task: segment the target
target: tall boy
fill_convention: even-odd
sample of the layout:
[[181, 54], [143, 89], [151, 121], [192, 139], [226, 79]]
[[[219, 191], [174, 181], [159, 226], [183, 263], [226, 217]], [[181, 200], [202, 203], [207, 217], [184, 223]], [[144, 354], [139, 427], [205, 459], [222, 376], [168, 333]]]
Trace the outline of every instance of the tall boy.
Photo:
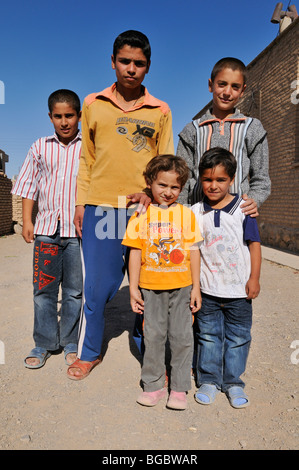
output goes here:
[[194, 215], [190, 209], [175, 202], [188, 177], [189, 171], [184, 159], [171, 155], [161, 155], [155, 157], [148, 163], [144, 173], [147, 188], [150, 192], [152, 203], [148, 208], [146, 213], [139, 216], [133, 215], [129, 222], [123, 244], [130, 247], [129, 269], [130, 277], [130, 294], [132, 310], [138, 314], [144, 313], [144, 333], [145, 351], [142, 368], [142, 380], [144, 390], [136, 401], [144, 406], [153, 406], [168, 393], [163, 386], [165, 381], [165, 346], [167, 337], [169, 338], [171, 353], [171, 361], [170, 394], [166, 407], [183, 410], [187, 407], [186, 393], [191, 387], [190, 373], [193, 351], [192, 314], [199, 310], [201, 303], [199, 279], [200, 275], [200, 258], [197, 243], [202, 240]]
[[126, 249], [121, 244], [128, 219], [126, 207], [126, 196], [135, 193], [141, 193], [144, 187], [143, 170], [150, 159], [157, 154], [173, 152], [172, 117], [168, 105], [150, 95], [142, 83], [149, 70], [151, 51], [148, 39], [142, 32], [130, 30], [119, 35], [114, 42], [112, 60], [112, 66], [116, 74], [116, 83], [102, 92], [89, 95], [84, 101], [82, 115], [82, 152], [78, 177], [78, 195], [76, 204], [75, 225], [82, 238], [85, 277], [84, 290], [84, 308], [81, 323], [79, 342], [78, 360], [68, 369], [68, 378], [75, 380], [84, 379], [100, 361], [100, 357], [105, 323], [104, 312], [107, 301], [111, 299], [117, 291], [122, 281], [124, 273]]
[[[82, 271], [79, 242], [73, 221], [75, 209], [76, 179], [81, 149], [81, 134], [78, 127], [81, 115], [79, 97], [73, 91], [62, 89], [52, 93], [48, 98], [49, 116], [55, 130], [54, 135], [38, 139], [30, 148], [13, 189], [11, 193], [22, 196], [23, 222], [22, 236], [27, 243], [34, 242], [33, 276], [34, 298], [34, 335], [35, 347], [25, 359], [24, 363], [27, 368], [41, 368], [51, 353], [63, 347], [66, 363], [70, 364], [76, 359], [79, 320], [81, 307], [82, 289]], [[59, 323], [57, 308], [58, 293], [60, 284], [62, 289], [62, 300]], [[32, 221], [32, 214], [34, 203], [38, 196], [38, 211], [34, 227]]]
[[245, 213], [254, 216], [258, 215], [257, 209], [269, 197], [271, 185], [268, 172], [268, 147], [266, 133], [261, 123], [258, 119], [244, 116], [236, 107], [239, 100], [243, 95], [246, 85], [246, 66], [238, 59], [228, 57], [219, 60], [213, 68], [209, 82], [209, 90], [213, 95], [212, 108], [205, 113], [202, 117], [186, 125], [179, 135], [179, 141], [177, 149], [177, 154], [185, 159], [191, 172], [191, 176], [180, 197], [181, 202], [194, 203], [202, 199], [201, 187], [198, 177], [198, 165], [204, 152], [210, 148], [218, 146], [231, 151], [237, 159], [237, 171], [233, 190], [244, 196], [245, 201], [242, 206]]
[[241, 208], [242, 198], [237, 194], [231, 194], [229, 190], [233, 187], [237, 164], [234, 156], [226, 149], [215, 147], [204, 153], [199, 165], [199, 176], [204, 196], [203, 201], [191, 206], [199, 225], [204, 241], [200, 246], [201, 256], [201, 283], [202, 301], [201, 309], [197, 314], [197, 322], [198, 330], [196, 334], [198, 350], [198, 380], [199, 388], [195, 396], [196, 401], [202, 404], [209, 404], [213, 402], [218, 391], [226, 393], [231, 405], [236, 408], [243, 408], [249, 404], [249, 400], [244, 391], [244, 383], [240, 377], [245, 370], [251, 339], [252, 311], [252, 301], [260, 292], [259, 280], [261, 261], [261, 250], [256, 218], [244, 215]]

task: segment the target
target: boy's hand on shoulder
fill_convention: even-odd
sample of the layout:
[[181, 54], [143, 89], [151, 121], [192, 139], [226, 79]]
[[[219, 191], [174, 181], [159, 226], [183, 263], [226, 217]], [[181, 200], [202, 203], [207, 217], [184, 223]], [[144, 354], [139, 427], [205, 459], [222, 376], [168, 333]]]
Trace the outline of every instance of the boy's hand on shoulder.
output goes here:
[[152, 201], [151, 198], [144, 193], [133, 193], [135, 194], [126, 195], [129, 200], [128, 204], [127, 202], [127, 207], [129, 207], [133, 204], [138, 203], [138, 205], [135, 212], [139, 215], [146, 212], [146, 211], [148, 207]]
[[259, 214], [256, 201], [253, 199], [248, 197], [247, 194], [243, 194], [242, 197], [245, 201], [245, 202], [240, 205], [240, 207], [245, 214], [245, 215], [249, 215], [252, 217], [257, 217]]
[[191, 291], [190, 308], [192, 313], [193, 314], [200, 310], [202, 301], [202, 299], [199, 285], [198, 287], [193, 286], [192, 290]]
[[259, 295], [260, 289], [259, 279], [250, 278], [249, 279], [245, 287], [247, 295], [247, 299], [254, 299]]
[[142, 298], [140, 290], [138, 288], [134, 289], [130, 288], [130, 301], [131, 307], [134, 313], [143, 314], [144, 310], [144, 302]]

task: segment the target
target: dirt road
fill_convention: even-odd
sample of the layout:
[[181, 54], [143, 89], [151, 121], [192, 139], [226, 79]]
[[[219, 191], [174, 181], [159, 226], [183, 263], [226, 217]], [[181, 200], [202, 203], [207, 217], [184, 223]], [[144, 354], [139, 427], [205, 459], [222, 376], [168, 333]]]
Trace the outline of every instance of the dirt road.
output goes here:
[[128, 290], [126, 281], [107, 309], [106, 351], [103, 362], [84, 381], [74, 382], [67, 378], [63, 354], [53, 355], [40, 370], [28, 370], [23, 365], [23, 359], [33, 346], [32, 334], [33, 316], [32, 285], [32, 245], [26, 245], [21, 236], [17, 234], [0, 238], [0, 341], [0, 385], [1, 395], [0, 424], [0, 450], [83, 450], [91, 449], [114, 450], [174, 450], [179, 452], [185, 450], [299, 450], [299, 337], [298, 304], [299, 271], [263, 259], [261, 282], [262, 289], [260, 295], [254, 302], [253, 339], [247, 369], [244, 378], [251, 401], [250, 407], [240, 410], [232, 409], [223, 393], [218, 395], [213, 405], [203, 406], [196, 403], [194, 399], [195, 385], [188, 395], [188, 409], [184, 411], [170, 411], [162, 402], [153, 408], [141, 407], [135, 400], [140, 390], [140, 362], [131, 337], [134, 316], [129, 309]]

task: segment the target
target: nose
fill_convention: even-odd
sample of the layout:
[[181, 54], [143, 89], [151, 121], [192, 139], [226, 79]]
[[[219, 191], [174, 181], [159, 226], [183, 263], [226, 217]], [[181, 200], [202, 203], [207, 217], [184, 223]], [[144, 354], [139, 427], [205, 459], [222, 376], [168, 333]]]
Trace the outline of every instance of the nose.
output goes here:
[[230, 85], [228, 85], [224, 88], [223, 93], [225, 95], [230, 96], [232, 92], [232, 89]]
[[132, 75], [134, 75], [136, 72], [136, 67], [134, 62], [132, 60], [128, 66], [128, 73]]
[[64, 116], [62, 116], [61, 122], [61, 126], [64, 127], [66, 127], [68, 125], [67, 118]]

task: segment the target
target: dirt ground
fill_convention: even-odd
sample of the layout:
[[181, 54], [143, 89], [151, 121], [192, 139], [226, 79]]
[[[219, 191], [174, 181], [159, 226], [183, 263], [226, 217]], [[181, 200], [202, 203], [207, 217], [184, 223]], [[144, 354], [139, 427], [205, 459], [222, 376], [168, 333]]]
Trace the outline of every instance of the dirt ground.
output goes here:
[[194, 401], [195, 383], [188, 395], [188, 409], [184, 411], [175, 411], [165, 408], [166, 400], [153, 408], [142, 407], [135, 402], [140, 390], [140, 361], [131, 334], [135, 315], [129, 309], [128, 287], [125, 281], [117, 295], [108, 306], [106, 314], [107, 322], [105, 355], [102, 363], [83, 381], [75, 382], [67, 379], [63, 353], [51, 356], [44, 367], [38, 370], [29, 370], [24, 367], [23, 360], [33, 346], [32, 333], [33, 324], [32, 275], [32, 245], [27, 245], [19, 234], [0, 238], [0, 310], [1, 314], [0, 335], [2, 350], [0, 357], [0, 424], [0, 450], [114, 450], [123, 451], [154, 450], [192, 451], [210, 450], [299, 450], [299, 342], [298, 301], [299, 271], [264, 260], [262, 266], [261, 284], [262, 288], [260, 295], [254, 302], [253, 339], [246, 372], [244, 378], [251, 403], [248, 408], [240, 410], [233, 409], [224, 394], [219, 394], [214, 404], [205, 407]]

